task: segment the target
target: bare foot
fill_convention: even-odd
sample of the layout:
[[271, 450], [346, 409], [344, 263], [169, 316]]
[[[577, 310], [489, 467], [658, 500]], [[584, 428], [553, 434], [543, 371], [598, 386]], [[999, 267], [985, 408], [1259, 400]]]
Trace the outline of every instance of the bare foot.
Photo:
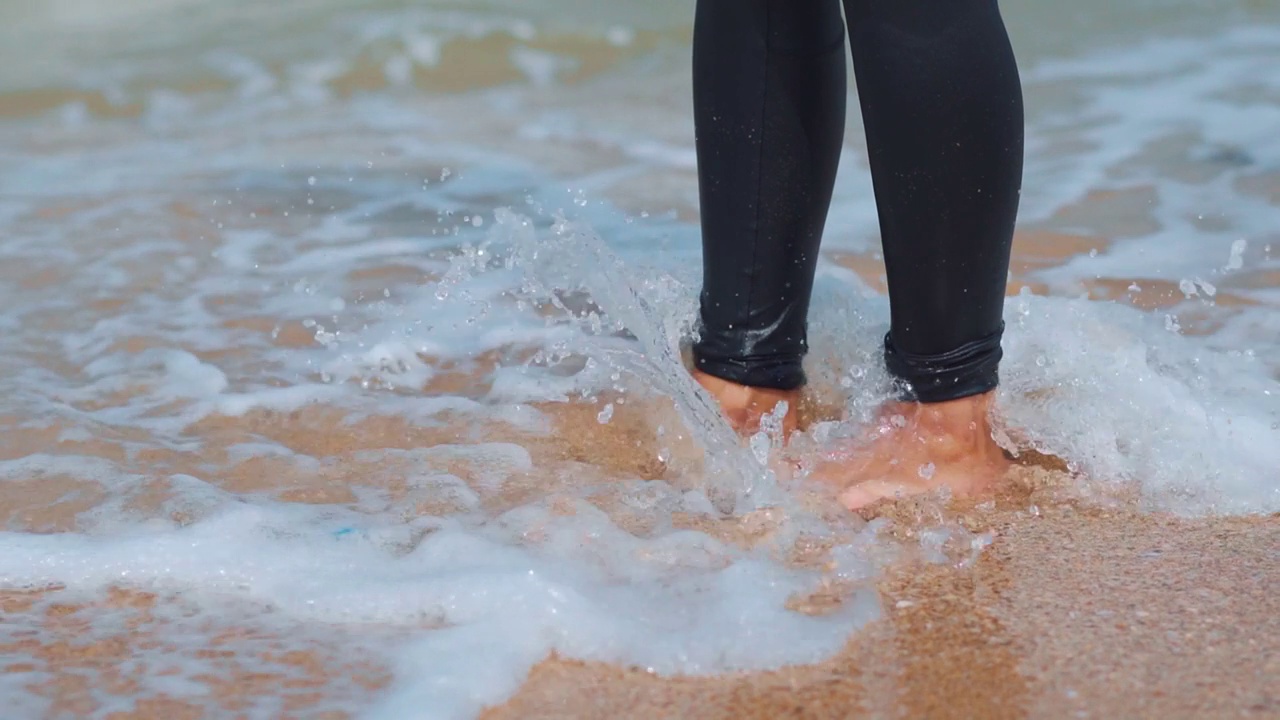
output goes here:
[[797, 428], [797, 407], [800, 397], [800, 390], [779, 390], [741, 385], [693, 369], [693, 377], [717, 401], [726, 420], [740, 435], [749, 436], [759, 432], [762, 417], [774, 412], [778, 404], [785, 401], [787, 405], [782, 421], [782, 438], [788, 438]]
[[859, 509], [882, 499], [892, 499], [947, 488], [957, 497], [985, 492], [997, 483], [1011, 464], [993, 438], [989, 415], [994, 393], [985, 394], [941, 403], [889, 403], [884, 407], [867, 443], [859, 443], [820, 463], [809, 476], [834, 487], [840, 492], [839, 501], [850, 509]]

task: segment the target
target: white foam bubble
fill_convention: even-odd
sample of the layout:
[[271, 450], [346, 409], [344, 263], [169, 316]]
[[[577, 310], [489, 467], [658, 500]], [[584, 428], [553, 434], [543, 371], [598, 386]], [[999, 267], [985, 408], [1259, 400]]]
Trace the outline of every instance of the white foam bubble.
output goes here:
[[[396, 660], [402, 678], [373, 716], [402, 716], [408, 707], [423, 718], [465, 717], [515, 689], [530, 665], [554, 649], [568, 656], [636, 664], [661, 673], [710, 673], [816, 660], [840, 648], [848, 631], [875, 615], [874, 595], [863, 597], [832, 616], [807, 618], [783, 608], [790, 595], [815, 586], [813, 574], [788, 570], [769, 558], [730, 548], [702, 534], [686, 531], [641, 540], [619, 529], [589, 503], [578, 502], [572, 516], [528, 505], [480, 527], [424, 517], [405, 525], [354, 516], [355, 528], [336, 526], [332, 514], [295, 506], [236, 504], [198, 523], [179, 529], [129, 528], [102, 535], [0, 533], [0, 582], [7, 587], [42, 587], [56, 582], [78, 592], [118, 583], [183, 593], [187, 597], [230, 595], [262, 603], [297, 618], [315, 621], [441, 626], [411, 643]], [[521, 448], [503, 450], [518, 455], [517, 467], [528, 461]], [[482, 452], [473, 447], [447, 452]]]
[[1087, 474], [1103, 480], [1137, 482], [1151, 505], [1187, 512], [1270, 512], [1280, 507], [1280, 489], [1274, 483], [1274, 468], [1280, 465], [1280, 386], [1257, 360], [1209, 350], [1198, 341], [1167, 332], [1156, 319], [1119, 305], [1034, 297], [1026, 294], [1011, 301], [1001, 397], [1009, 423], [1028, 438], [1031, 447], [1062, 457]]

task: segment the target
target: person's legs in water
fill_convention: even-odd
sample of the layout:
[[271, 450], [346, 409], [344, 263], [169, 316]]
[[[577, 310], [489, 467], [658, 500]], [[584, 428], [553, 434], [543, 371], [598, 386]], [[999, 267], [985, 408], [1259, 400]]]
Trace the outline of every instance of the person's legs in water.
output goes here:
[[[995, 0], [847, 0], [845, 6], [881, 228], [891, 304], [891, 329], [884, 342], [887, 367], [903, 384], [903, 400], [885, 407], [875, 443], [816, 474], [851, 486], [841, 498], [853, 508], [881, 497], [945, 486], [962, 493], [979, 490], [999, 475], [1006, 461], [991, 437], [988, 413], [997, 382], [1004, 289], [1021, 179], [1023, 143], [1022, 99], [1016, 64]], [[817, 254], [840, 146], [844, 112], [843, 45], [830, 20], [836, 2], [791, 3], [786, 0], [699, 0], [694, 46], [695, 116], [703, 213], [704, 267], [700, 339], [694, 346], [695, 376], [717, 398], [731, 422], [746, 432], [782, 398], [794, 408], [804, 377], [799, 365], [805, 352], [805, 323]]]
[[904, 400], [884, 408], [873, 445], [826, 472], [831, 478], [865, 479], [844, 492], [843, 502], [856, 508], [881, 498], [946, 486], [960, 493], [976, 492], [996, 481], [1008, 463], [992, 438], [989, 416], [1001, 352], [1003, 301], [1022, 176], [1024, 119], [1018, 68], [995, 0], [848, 0], [845, 5], [880, 223], [890, 297], [891, 325], [885, 340], [885, 360], [890, 372], [906, 385]]
[[804, 376], [800, 364], [806, 350], [806, 319], [819, 250], [843, 141], [847, 87], [844, 29], [838, 0], [697, 0], [693, 48], [693, 87], [704, 260], [699, 339], [693, 349], [696, 379], [716, 397], [730, 422], [741, 432], [754, 432], [762, 413], [773, 411], [779, 400], [789, 403], [783, 426], [788, 432], [795, 428], [795, 411]]

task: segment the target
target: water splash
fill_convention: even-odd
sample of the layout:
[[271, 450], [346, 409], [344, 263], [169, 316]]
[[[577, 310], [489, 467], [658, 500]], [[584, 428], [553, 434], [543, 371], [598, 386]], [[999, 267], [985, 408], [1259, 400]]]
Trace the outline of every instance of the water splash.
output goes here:
[[[610, 321], [610, 329], [625, 330], [636, 341], [632, 347], [609, 345], [592, 348], [591, 354], [622, 371], [633, 373], [655, 391], [674, 400], [678, 412], [706, 450], [708, 494], [720, 511], [740, 514], [786, 501], [771, 471], [740, 440], [723, 418], [713, 399], [693, 380], [681, 358], [681, 345], [693, 333], [693, 292], [665, 273], [646, 270], [623, 261], [585, 224], [573, 222], [558, 214], [547, 232], [539, 234], [532, 219], [504, 210], [497, 212], [496, 236], [513, 246], [512, 265], [524, 271], [528, 289], [551, 299], [564, 292], [583, 291]], [[587, 319], [590, 326], [601, 327], [599, 316], [594, 310], [575, 314], [578, 320]]]

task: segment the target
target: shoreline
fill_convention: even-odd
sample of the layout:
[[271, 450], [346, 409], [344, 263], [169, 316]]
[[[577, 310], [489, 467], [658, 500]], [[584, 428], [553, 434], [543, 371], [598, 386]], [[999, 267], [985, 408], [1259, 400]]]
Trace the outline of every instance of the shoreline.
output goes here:
[[575, 717], [822, 718], [851, 717], [955, 718], [1142, 717], [1280, 717], [1280, 597], [1267, 588], [1280, 587], [1280, 515], [1190, 519], [1066, 505], [1047, 505], [1035, 517], [1006, 507], [992, 517], [999, 536], [968, 569], [913, 563], [895, 567], [878, 583], [884, 615], [853, 634], [839, 656], [817, 665], [712, 677], [658, 678], [640, 670], [552, 657], [537, 664], [516, 696], [480, 715], [484, 719]]
[[[1063, 475], [1046, 468], [1025, 468], [992, 502], [956, 502], [945, 508], [927, 499], [882, 505], [864, 514], [884, 519], [881, 542], [904, 551], [875, 581], [883, 615], [853, 632], [839, 655], [819, 664], [700, 677], [659, 677], [641, 669], [553, 656], [536, 663], [513, 696], [477, 715], [483, 720], [518, 718], [944, 718], [1219, 717], [1280, 718], [1280, 541], [1280, 514], [1191, 518], [1139, 511], [1122, 499], [1106, 507], [1061, 496]], [[31, 679], [26, 689], [52, 702], [47, 716], [94, 714], [111, 718], [203, 718], [275, 707], [277, 717], [355, 718], [396, 688], [395, 669], [381, 665], [373, 644], [403, 641], [403, 627], [304, 623], [297, 638], [285, 627], [258, 626], [212, 606], [189, 622], [181, 613], [183, 599], [115, 587], [99, 600], [77, 603], [58, 592], [0, 592], [3, 609], [0, 679]], [[938, 528], [940, 524], [995, 536], [971, 563], [924, 561], [917, 552], [922, 531]], [[157, 690], [156, 677], [204, 686], [205, 692], [174, 697]], [[165, 638], [194, 630], [206, 640], [182, 646]]]

